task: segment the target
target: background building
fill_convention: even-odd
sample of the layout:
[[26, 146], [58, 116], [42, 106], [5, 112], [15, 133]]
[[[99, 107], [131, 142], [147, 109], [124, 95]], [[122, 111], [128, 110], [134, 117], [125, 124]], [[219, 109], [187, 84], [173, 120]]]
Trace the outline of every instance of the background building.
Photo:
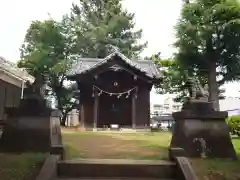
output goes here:
[[228, 111], [228, 116], [239, 115], [240, 115], [240, 98], [238, 97], [227, 97], [224, 99], [219, 101], [220, 106], [220, 110], [223, 111]]
[[[150, 102], [151, 116], [157, 115], [172, 114], [173, 112], [180, 111], [182, 106], [182, 104], [173, 101], [174, 95], [172, 94], [164, 94], [166, 95], [157, 94], [155, 89], [153, 88], [150, 94]], [[227, 96], [225, 99], [219, 100], [220, 108], [221, 111], [228, 111], [228, 116], [239, 115], [240, 115], [240, 97], [231, 97]]]
[[173, 112], [180, 111], [182, 106], [182, 104], [173, 101], [174, 95], [172, 94], [167, 94], [163, 95], [157, 94], [155, 89], [153, 88], [150, 94], [150, 102], [151, 116], [157, 115], [172, 114]]
[[4, 107], [17, 107], [19, 103], [19, 102], [23, 95], [23, 91], [26, 86], [25, 87], [25, 82], [28, 81], [33, 82], [34, 78], [25, 71], [24, 70], [19, 68], [14, 64], [1, 57], [0, 58], [0, 121], [5, 120], [4, 111]]

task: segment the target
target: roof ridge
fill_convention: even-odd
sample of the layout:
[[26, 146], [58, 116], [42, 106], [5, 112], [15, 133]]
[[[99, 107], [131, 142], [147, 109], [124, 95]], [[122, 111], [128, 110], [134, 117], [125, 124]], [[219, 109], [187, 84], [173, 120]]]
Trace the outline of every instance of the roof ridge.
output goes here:
[[89, 61], [92, 61], [104, 60], [104, 58], [88, 58], [83, 57], [79, 58], [79, 60], [87, 61], [91, 60]]
[[83, 74], [89, 71], [89, 69], [93, 69], [106, 63], [116, 56], [133, 68], [135, 68], [148, 76], [152, 78], [158, 78], [162, 75], [159, 74], [161, 74], [159, 70], [156, 66], [154, 62], [150, 60], [140, 60], [136, 59], [132, 60], [126, 57], [125, 55], [118, 51], [116, 51], [103, 58], [79, 58], [76, 63], [73, 67], [69, 72], [69, 76], [79, 73], [79, 74]]
[[27, 78], [28, 79], [30, 78], [31, 79], [35, 78], [27, 72], [26, 69], [22, 68], [19, 68], [16, 63], [14, 63], [0, 56], [0, 68], [1, 68], [6, 71], [15, 75], [16, 76], [21, 77], [19, 78], [25, 79]]

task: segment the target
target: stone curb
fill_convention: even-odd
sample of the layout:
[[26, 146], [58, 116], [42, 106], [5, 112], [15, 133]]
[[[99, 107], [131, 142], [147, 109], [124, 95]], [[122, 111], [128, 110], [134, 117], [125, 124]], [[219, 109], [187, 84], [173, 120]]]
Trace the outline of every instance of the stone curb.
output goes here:
[[184, 149], [177, 147], [173, 148], [169, 148], [169, 157], [170, 161], [172, 161], [176, 162], [176, 177], [180, 180], [198, 180], [197, 176], [196, 176], [194, 171], [188, 159], [188, 158], [185, 157], [185, 153]]
[[60, 161], [61, 157], [60, 155], [49, 155], [46, 159], [43, 166], [42, 167], [39, 174], [36, 179], [37, 180], [54, 180], [57, 176], [57, 162]]
[[192, 167], [189, 161], [186, 157], [176, 157], [177, 172], [177, 176], [179, 180], [198, 180], [197, 176], [196, 176]]

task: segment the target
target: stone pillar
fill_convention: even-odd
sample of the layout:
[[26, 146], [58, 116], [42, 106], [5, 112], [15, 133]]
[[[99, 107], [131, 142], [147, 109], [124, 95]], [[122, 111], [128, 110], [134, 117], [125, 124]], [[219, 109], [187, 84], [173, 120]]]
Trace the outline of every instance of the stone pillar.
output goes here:
[[186, 156], [191, 157], [200, 157], [227, 158], [231, 158], [235, 159], [237, 158], [231, 139], [229, 132], [229, 128], [225, 121], [228, 115], [227, 112], [215, 111], [213, 107], [212, 103], [198, 100], [191, 100], [183, 105], [182, 111], [173, 113], [173, 116], [175, 120], [175, 123], [173, 127], [173, 134], [170, 147], [173, 148], [182, 148], [185, 150]]
[[79, 119], [78, 121], [79, 117], [78, 118], [79, 114], [77, 109], [73, 109], [71, 112], [71, 119], [72, 123], [71, 121], [72, 125], [73, 126], [75, 127], [79, 125]]

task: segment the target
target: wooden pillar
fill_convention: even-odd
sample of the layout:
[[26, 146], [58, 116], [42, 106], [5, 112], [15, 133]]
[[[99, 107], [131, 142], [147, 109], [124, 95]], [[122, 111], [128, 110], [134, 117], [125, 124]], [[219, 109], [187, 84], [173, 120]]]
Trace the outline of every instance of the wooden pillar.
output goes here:
[[85, 117], [84, 110], [84, 106], [85, 105], [81, 104], [80, 109], [80, 127], [84, 129], [85, 129]]
[[99, 100], [99, 96], [96, 94], [95, 93], [94, 100], [94, 115], [93, 130], [96, 131], [97, 129], [98, 115], [98, 110]]
[[137, 92], [137, 88], [136, 91], [133, 93], [132, 98], [132, 128], [135, 129], [136, 127], [136, 104]]

